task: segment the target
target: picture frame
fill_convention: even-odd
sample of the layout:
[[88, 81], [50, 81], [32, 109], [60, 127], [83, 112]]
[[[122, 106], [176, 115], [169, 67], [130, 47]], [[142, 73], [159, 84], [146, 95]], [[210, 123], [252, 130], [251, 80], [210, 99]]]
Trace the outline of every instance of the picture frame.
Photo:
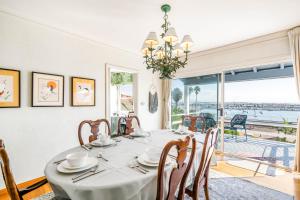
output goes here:
[[21, 107], [21, 72], [18, 70], [4, 68], [0, 68], [0, 108], [17, 108]]
[[32, 72], [32, 107], [64, 107], [64, 76], [62, 75], [46, 73], [36, 72]]
[[71, 106], [79, 107], [80, 106], [95, 106], [96, 98], [96, 80], [94, 79], [79, 77], [71, 77]]

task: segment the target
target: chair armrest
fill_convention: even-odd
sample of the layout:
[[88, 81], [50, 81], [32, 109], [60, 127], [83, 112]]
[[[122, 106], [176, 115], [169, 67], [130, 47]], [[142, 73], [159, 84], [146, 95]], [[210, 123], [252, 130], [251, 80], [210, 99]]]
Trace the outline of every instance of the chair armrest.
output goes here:
[[35, 190], [40, 187], [46, 184], [47, 183], [48, 183], [47, 179], [44, 179], [26, 188], [20, 190], [19, 192], [21, 196], [22, 196], [34, 190]]

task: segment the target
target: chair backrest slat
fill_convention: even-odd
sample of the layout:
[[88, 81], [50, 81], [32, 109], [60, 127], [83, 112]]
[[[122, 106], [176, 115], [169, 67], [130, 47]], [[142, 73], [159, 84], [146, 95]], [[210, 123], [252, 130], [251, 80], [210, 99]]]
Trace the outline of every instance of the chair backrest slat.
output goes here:
[[208, 173], [209, 168], [212, 155], [213, 155], [214, 150], [217, 143], [218, 135], [218, 128], [213, 128], [215, 129], [209, 129], [207, 130], [203, 146], [200, 164], [197, 171], [196, 176], [194, 180], [193, 189], [193, 193], [197, 194], [198, 196], [199, 192], [199, 185], [203, 178], [206, 173]]
[[0, 156], [1, 160], [0, 161], [1, 169], [6, 188], [11, 199], [16, 200], [22, 200], [22, 198], [17, 187], [12, 173], [10, 169], [9, 159], [6, 151], [5, 148], [3, 140], [0, 139]]
[[99, 128], [101, 124], [101, 123], [105, 123], [107, 127], [108, 136], [109, 135], [111, 135], [111, 130], [110, 125], [108, 120], [104, 119], [99, 119], [94, 121], [90, 120], [86, 120], [82, 121], [79, 125], [78, 132], [78, 137], [80, 145], [84, 145], [84, 142], [82, 138], [82, 127], [86, 124], [88, 124], [89, 125], [91, 129], [91, 133], [92, 133], [89, 137], [89, 142], [91, 142], [97, 139], [97, 137], [99, 134]]
[[183, 126], [187, 126], [189, 131], [195, 132], [199, 131], [200, 128], [202, 134], [203, 132], [204, 134], [205, 126], [205, 119], [201, 116], [184, 115], [182, 117], [182, 124]]
[[[164, 199], [169, 200], [174, 200], [176, 192], [179, 186], [179, 191], [177, 199], [182, 200], [184, 199], [185, 184], [190, 170], [194, 159], [196, 147], [196, 140], [190, 136], [187, 136], [184, 140], [170, 141], [164, 148], [161, 155], [158, 170], [157, 194], [156, 200], [160, 200]], [[169, 180], [169, 189], [165, 198], [163, 194], [164, 190], [164, 176], [166, 160], [168, 156], [169, 152], [172, 147], [176, 147], [177, 152], [176, 165], [172, 170]], [[188, 147], [191, 140], [192, 144], [192, 150], [189, 159], [188, 163], [185, 163], [187, 155]]]
[[[128, 135], [133, 132], [134, 132], [134, 128], [132, 122], [133, 124], [133, 120], [136, 120], [138, 127], [141, 127], [139, 118], [137, 116], [133, 115], [130, 115], [126, 117], [120, 117], [118, 121], [118, 135]], [[121, 126], [124, 125], [124, 127]]]

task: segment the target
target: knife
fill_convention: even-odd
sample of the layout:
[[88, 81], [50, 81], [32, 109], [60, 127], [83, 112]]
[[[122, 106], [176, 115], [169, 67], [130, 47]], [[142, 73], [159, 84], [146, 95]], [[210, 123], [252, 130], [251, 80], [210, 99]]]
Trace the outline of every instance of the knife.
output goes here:
[[106, 170], [104, 169], [102, 170], [100, 170], [95, 172], [91, 174], [89, 174], [86, 176], [84, 176], [75, 180], [73, 180], [73, 183], [75, 183], [79, 181], [89, 177], [95, 175], [104, 171]]

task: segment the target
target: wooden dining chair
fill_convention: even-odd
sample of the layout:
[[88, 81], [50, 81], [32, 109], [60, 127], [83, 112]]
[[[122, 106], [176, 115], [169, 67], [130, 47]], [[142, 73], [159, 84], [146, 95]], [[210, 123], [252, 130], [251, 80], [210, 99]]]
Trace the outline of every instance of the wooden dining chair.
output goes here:
[[[158, 169], [157, 192], [156, 200], [175, 200], [173, 199], [184, 200], [185, 186], [187, 178], [194, 160], [196, 148], [196, 140], [192, 136], [188, 136], [183, 140], [170, 141], [164, 148], [161, 155]], [[176, 147], [177, 152], [176, 163], [176, 167], [173, 168], [169, 177], [168, 190], [166, 197], [164, 197], [164, 180], [166, 160], [169, 153], [172, 147]], [[192, 144], [192, 151], [191, 151], [188, 163], [185, 162], [186, 158], [187, 158], [188, 148], [190, 141]], [[179, 186], [179, 190], [177, 198], [175, 195], [177, 190]]]
[[108, 135], [111, 135], [111, 128], [108, 120], [104, 119], [99, 119], [94, 121], [90, 120], [86, 120], [82, 121], [79, 125], [78, 132], [78, 137], [80, 145], [84, 145], [84, 143], [82, 137], [82, 127], [86, 124], [88, 124], [91, 128], [91, 133], [92, 133], [89, 137], [89, 143], [97, 139], [97, 137], [99, 134], [99, 128], [101, 124], [101, 123], [105, 123], [107, 127], [107, 131]]
[[139, 128], [141, 127], [139, 118], [138, 117], [134, 115], [135, 116], [128, 115], [130, 116], [124, 117], [120, 117], [118, 121], [118, 135], [128, 135], [133, 132], [134, 132], [133, 121], [134, 120], [136, 120], [137, 124]]
[[199, 132], [204, 133], [205, 129], [205, 119], [201, 116], [184, 115], [182, 117], [182, 125], [189, 128], [187, 129], [193, 132]]
[[12, 200], [23, 200], [23, 196], [28, 193], [46, 184], [47, 182], [46, 178], [26, 188], [19, 190], [14, 179], [11, 169], [7, 152], [6, 152], [3, 140], [0, 139], [0, 164], [3, 177], [6, 187], [7, 191], [9, 195]]
[[208, 182], [209, 176], [209, 172], [210, 162], [217, 142], [218, 132], [218, 128], [213, 128], [215, 129], [208, 129], [207, 133], [206, 134], [203, 146], [201, 159], [200, 164], [197, 171], [192, 187], [189, 187], [185, 189], [185, 193], [189, 195], [193, 200], [198, 200], [199, 198], [199, 191], [201, 187], [204, 187], [204, 189], [206, 200], [209, 200]]

